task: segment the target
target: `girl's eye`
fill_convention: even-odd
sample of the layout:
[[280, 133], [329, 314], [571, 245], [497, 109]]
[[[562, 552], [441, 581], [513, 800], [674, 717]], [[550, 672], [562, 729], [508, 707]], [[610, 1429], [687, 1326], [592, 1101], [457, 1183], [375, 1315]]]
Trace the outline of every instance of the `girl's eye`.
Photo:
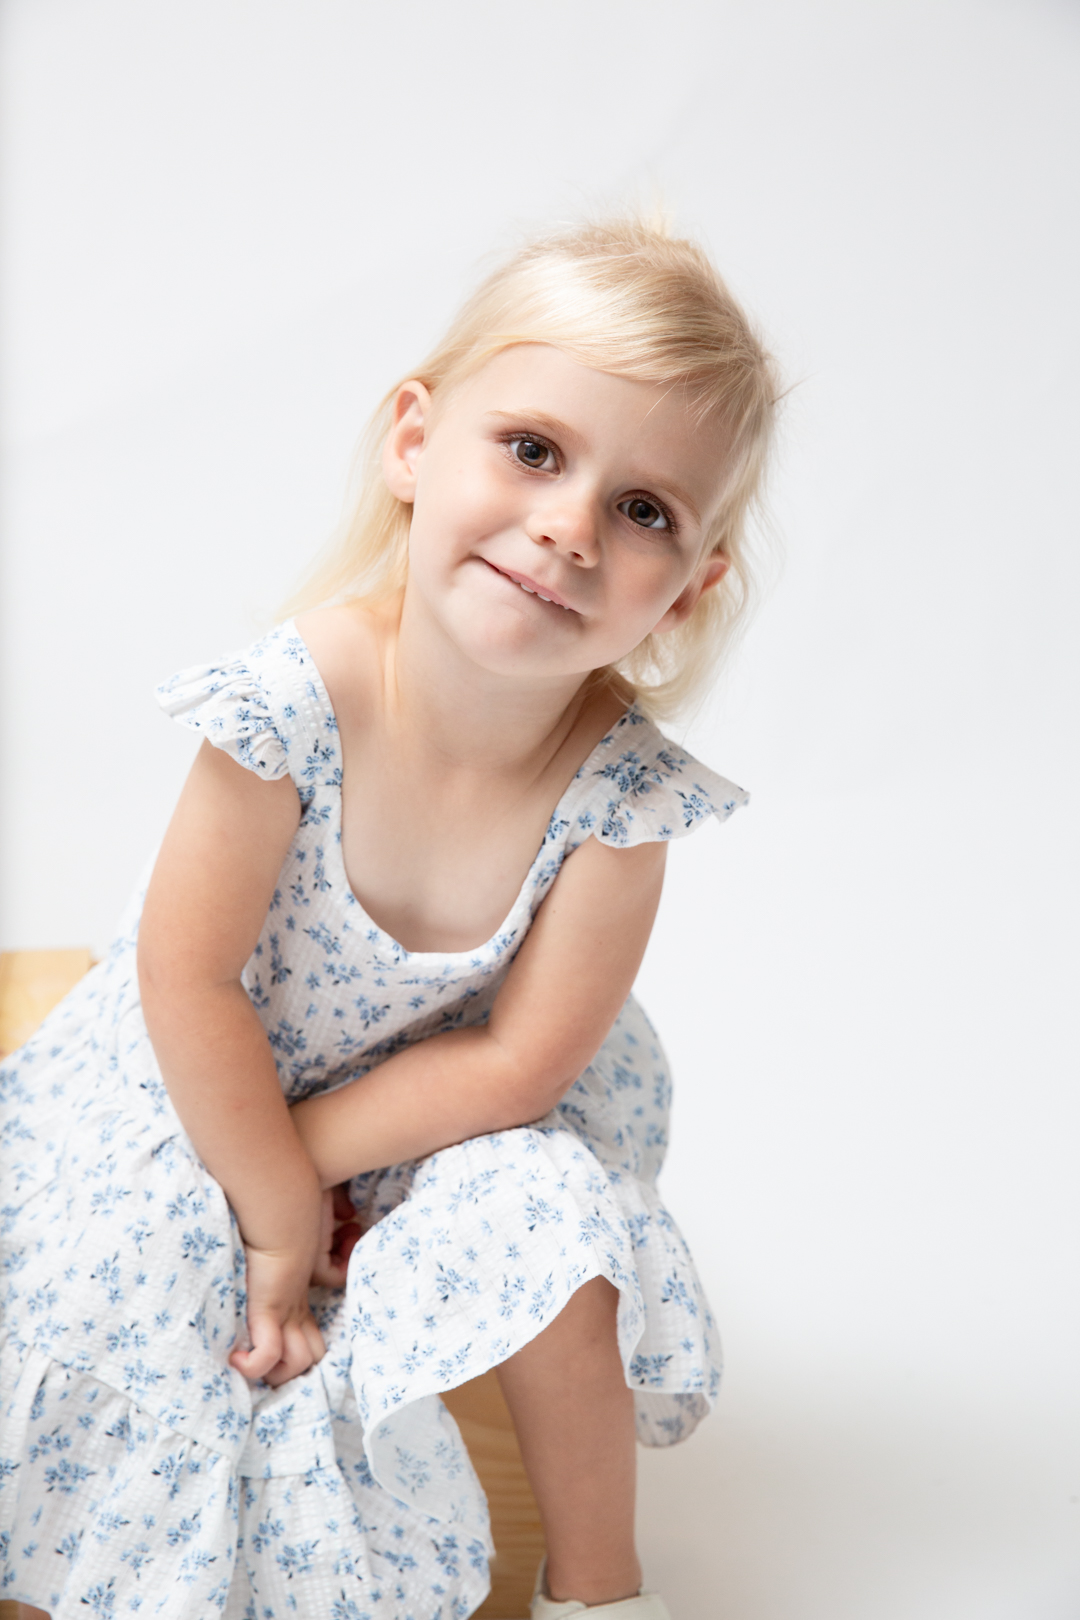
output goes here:
[[556, 466], [555, 457], [549, 446], [541, 441], [526, 437], [520, 437], [509, 441], [510, 448], [518, 461], [533, 470], [555, 470]]
[[618, 509], [638, 526], [650, 529], [665, 530], [670, 528], [671, 524], [667, 514], [653, 502], [637, 495], [619, 503]]

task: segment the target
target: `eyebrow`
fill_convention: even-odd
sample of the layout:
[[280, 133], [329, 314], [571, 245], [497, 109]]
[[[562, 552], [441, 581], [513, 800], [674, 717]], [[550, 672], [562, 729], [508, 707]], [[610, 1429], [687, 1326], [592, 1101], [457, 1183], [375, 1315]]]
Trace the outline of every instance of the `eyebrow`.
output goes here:
[[[515, 412], [493, 411], [486, 413], [489, 420], [512, 425], [534, 424], [541, 429], [576, 446], [581, 446], [584, 442], [580, 434], [568, 424], [540, 410], [527, 407]], [[667, 479], [654, 480], [646, 479], [642, 483], [648, 487], [655, 483], [658, 489], [673, 497], [687, 509], [697, 523], [701, 524], [701, 516], [696, 504], [682, 487]]]
[[491, 419], [509, 424], [522, 425], [527, 421], [543, 429], [576, 445], [581, 445], [583, 441], [580, 435], [568, 424], [538, 409], [524, 408], [516, 412], [492, 411], [486, 414]]

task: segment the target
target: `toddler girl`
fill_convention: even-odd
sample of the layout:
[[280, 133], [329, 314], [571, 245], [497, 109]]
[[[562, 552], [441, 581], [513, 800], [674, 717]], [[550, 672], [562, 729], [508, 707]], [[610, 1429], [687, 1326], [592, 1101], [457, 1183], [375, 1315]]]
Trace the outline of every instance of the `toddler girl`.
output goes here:
[[241, 654], [175, 675], [158, 690], [165, 710], [204, 739], [151, 874], [103, 961], [3, 1069], [2, 1592], [60, 1620], [121, 1614], [227, 1620], [463, 1620], [485, 1597], [490, 1546], [484, 1498], [440, 1393], [497, 1368], [548, 1541], [533, 1620], [590, 1612], [615, 1620], [664, 1620], [663, 1600], [643, 1592], [633, 1538], [634, 1446], [681, 1440], [708, 1410], [720, 1378], [714, 1325], [683, 1241], [656, 1194], [671, 1089], [658, 1039], [630, 995], [660, 895], [666, 842], [735, 809], [746, 796], [665, 738], [652, 720], [692, 690], [745, 598], [744, 523], [759, 486], [777, 392], [769, 358], [700, 250], [631, 220], [537, 239], [482, 285], [433, 355], [388, 396], [372, 427], [366, 476], [352, 526], [299, 613]]

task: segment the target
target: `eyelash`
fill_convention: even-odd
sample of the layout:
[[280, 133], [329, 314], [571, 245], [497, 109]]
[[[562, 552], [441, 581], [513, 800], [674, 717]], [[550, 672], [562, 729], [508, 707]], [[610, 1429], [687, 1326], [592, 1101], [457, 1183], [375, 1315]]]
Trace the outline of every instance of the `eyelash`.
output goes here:
[[[542, 435], [530, 432], [517, 431], [503, 436], [500, 441], [515, 465], [527, 472], [544, 470], [530, 468], [514, 455], [511, 447], [516, 443], [526, 441], [542, 446], [559, 461], [559, 455], [556, 447]], [[641, 499], [656, 507], [666, 520], [667, 530], [653, 529], [646, 525], [635, 524], [632, 519], [627, 519], [639, 532], [679, 534], [679, 526], [674, 514], [668, 506], [653, 495], [640, 492], [633, 492], [623, 497], [623, 501]]]

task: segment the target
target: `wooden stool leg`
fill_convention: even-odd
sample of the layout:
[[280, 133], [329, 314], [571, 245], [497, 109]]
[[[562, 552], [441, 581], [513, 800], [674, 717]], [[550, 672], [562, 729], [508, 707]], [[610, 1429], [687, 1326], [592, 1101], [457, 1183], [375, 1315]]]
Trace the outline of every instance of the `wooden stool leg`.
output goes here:
[[454, 1417], [488, 1498], [496, 1554], [492, 1564], [492, 1590], [473, 1620], [527, 1620], [537, 1568], [546, 1551], [538, 1509], [525, 1473], [510, 1415], [493, 1370], [443, 1396], [444, 1402]]

